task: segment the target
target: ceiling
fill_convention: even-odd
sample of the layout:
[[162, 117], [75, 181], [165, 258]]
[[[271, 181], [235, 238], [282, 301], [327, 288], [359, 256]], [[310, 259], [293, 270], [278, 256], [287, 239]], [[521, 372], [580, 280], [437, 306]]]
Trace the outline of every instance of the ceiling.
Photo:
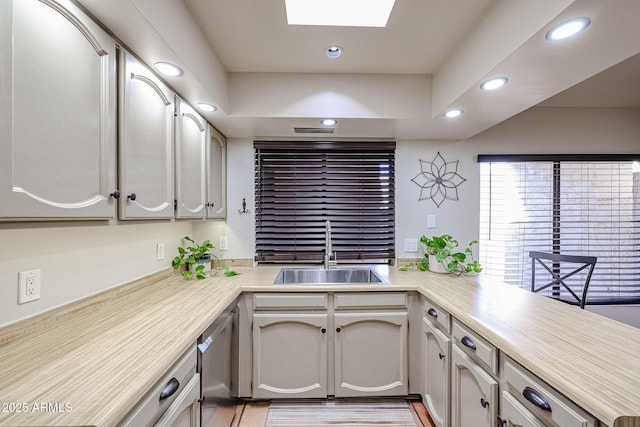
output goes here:
[[[164, 79], [190, 103], [212, 102], [219, 111], [202, 114], [229, 138], [297, 138], [314, 136], [294, 133], [294, 127], [320, 128], [320, 118], [329, 117], [339, 119], [332, 138], [466, 139], [533, 106], [640, 108], [640, 3], [636, 0], [539, 0], [532, 2], [505, 0], [397, 0], [386, 28], [287, 26], [283, 0], [77, 0], [109, 28], [118, 39], [149, 65], [161, 60], [174, 62], [185, 70], [184, 77]], [[592, 22], [584, 33], [564, 42], [548, 42], [544, 36], [549, 29], [566, 19], [586, 15]], [[495, 76], [509, 77], [509, 83], [501, 90], [488, 93], [479, 89], [480, 82]], [[341, 45], [345, 54], [333, 60], [323, 54], [329, 45]], [[463, 108], [464, 114], [455, 120], [443, 118], [442, 113], [452, 107]]]

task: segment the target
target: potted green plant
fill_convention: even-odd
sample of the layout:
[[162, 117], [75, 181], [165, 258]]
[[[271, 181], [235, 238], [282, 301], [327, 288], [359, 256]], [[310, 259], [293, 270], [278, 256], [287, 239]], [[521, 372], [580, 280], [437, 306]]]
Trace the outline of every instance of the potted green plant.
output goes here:
[[445, 235], [432, 237], [422, 236], [419, 241], [424, 245], [426, 254], [425, 256], [428, 260], [428, 267], [430, 271], [436, 272], [458, 274], [473, 272], [481, 272], [482, 268], [479, 262], [473, 258], [472, 246], [478, 244], [477, 240], [471, 241], [463, 251], [456, 251], [460, 243], [450, 235], [446, 234]]
[[[211, 269], [212, 260], [215, 262], [220, 262], [219, 258], [209, 252], [214, 246], [209, 240], [205, 240], [202, 244], [197, 244], [190, 236], [186, 236], [182, 239], [191, 243], [192, 245], [185, 247], [178, 247], [178, 255], [172, 260], [172, 265], [175, 270], [179, 269], [181, 266], [185, 266], [185, 270], [181, 272], [182, 276], [186, 279], [205, 279], [208, 273]], [[236, 276], [238, 273], [229, 269], [225, 264], [222, 267], [225, 276]]]

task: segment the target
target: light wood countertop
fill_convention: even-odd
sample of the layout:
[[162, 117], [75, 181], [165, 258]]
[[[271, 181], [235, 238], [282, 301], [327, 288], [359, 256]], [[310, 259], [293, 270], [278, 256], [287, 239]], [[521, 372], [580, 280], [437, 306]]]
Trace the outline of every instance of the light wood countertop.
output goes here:
[[41, 425], [45, 426], [78, 425], [112, 426], [122, 419], [217, 316], [243, 292], [267, 291], [310, 292], [416, 290], [443, 308], [610, 427], [640, 427], [640, 330], [577, 308], [502, 284], [493, 284], [476, 275], [457, 277], [426, 272], [403, 272], [390, 268], [388, 285], [293, 286], [271, 285], [280, 267], [261, 266], [257, 268], [237, 268], [241, 275], [229, 278], [222, 276], [200, 281], [185, 281], [171, 269], [88, 299], [0, 329], [0, 426]]

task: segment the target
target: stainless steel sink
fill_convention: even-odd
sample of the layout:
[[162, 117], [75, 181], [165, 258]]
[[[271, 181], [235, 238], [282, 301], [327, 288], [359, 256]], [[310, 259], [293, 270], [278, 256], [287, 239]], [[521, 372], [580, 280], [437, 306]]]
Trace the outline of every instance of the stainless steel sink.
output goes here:
[[378, 273], [369, 268], [340, 268], [332, 269], [310, 268], [282, 268], [276, 278], [273, 284], [329, 284], [382, 284], [387, 283]]

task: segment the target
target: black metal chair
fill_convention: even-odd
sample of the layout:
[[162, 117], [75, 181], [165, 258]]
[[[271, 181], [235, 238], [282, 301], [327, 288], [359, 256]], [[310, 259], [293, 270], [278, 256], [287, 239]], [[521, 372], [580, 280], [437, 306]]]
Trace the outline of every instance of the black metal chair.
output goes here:
[[[553, 286], [554, 290], [552, 297], [573, 305], [579, 305], [581, 309], [584, 309], [588, 287], [598, 257], [590, 256], [566, 255], [549, 253], [534, 251], [528, 253], [532, 260], [531, 287], [531, 292], [538, 292]], [[569, 286], [564, 281], [570, 277], [587, 268], [588, 272], [582, 288], [581, 297]], [[543, 266], [546, 271], [551, 275], [552, 280], [544, 285], [536, 287], [535, 277], [536, 267], [536, 262]], [[577, 265], [571, 271], [563, 275], [560, 272], [560, 263]], [[576, 301], [564, 299], [560, 299], [561, 290], [560, 286], [567, 290]], [[552, 263], [550, 268], [549, 262]]]

